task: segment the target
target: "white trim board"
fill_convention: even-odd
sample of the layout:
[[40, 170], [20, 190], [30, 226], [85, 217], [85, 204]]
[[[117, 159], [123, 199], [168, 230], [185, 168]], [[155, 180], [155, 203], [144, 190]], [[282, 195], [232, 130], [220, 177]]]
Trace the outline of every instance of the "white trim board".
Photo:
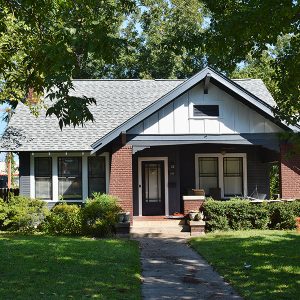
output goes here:
[[[88, 196], [88, 157], [97, 155], [91, 155], [87, 152], [52, 152], [36, 153], [32, 152], [30, 156], [30, 197], [35, 199], [35, 176], [34, 172], [35, 168], [34, 163], [34, 157], [52, 157], [52, 200], [42, 200], [48, 202], [59, 202], [58, 187], [58, 157], [64, 157], [62, 156], [73, 157], [82, 157], [82, 199], [78, 200], [64, 200], [71, 202], [84, 202]], [[105, 157], [106, 177], [106, 193], [108, 193], [109, 187], [110, 170], [109, 169], [109, 152], [105, 152], [98, 156], [102, 156]]]
[[228, 157], [242, 157], [243, 159], [243, 192], [244, 196], [248, 196], [247, 183], [247, 154], [245, 153], [227, 153], [223, 155], [224, 154], [218, 153], [200, 153], [202, 154], [197, 153], [196, 155], [195, 153], [195, 176], [196, 188], [199, 189], [199, 169], [198, 158], [201, 157], [217, 157], [218, 159], [218, 178], [219, 186], [221, 189], [221, 196], [222, 198], [226, 198], [224, 195], [224, 181], [223, 162], [223, 158]]
[[139, 192], [138, 190], [139, 200], [139, 216], [142, 216], [142, 162], [145, 161], [164, 161], [164, 169], [165, 179], [164, 177], [165, 185], [165, 215], [168, 216], [169, 214], [169, 201], [168, 182], [168, 157], [138, 157], [138, 186]]

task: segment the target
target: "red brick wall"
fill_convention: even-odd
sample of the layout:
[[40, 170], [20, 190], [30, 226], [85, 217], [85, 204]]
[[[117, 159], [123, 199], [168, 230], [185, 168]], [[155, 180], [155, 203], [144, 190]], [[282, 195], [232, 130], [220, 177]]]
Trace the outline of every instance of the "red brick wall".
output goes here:
[[132, 223], [133, 209], [133, 199], [132, 176], [132, 145], [126, 145], [121, 147], [115, 147], [112, 154], [111, 161], [111, 169], [109, 187], [109, 194], [119, 197], [119, 203], [125, 212], [131, 212], [131, 221]]
[[281, 158], [280, 170], [281, 176], [281, 198], [296, 198], [300, 199], [300, 154], [285, 155], [292, 149], [292, 145], [285, 144], [280, 146]]
[[184, 213], [185, 215], [189, 213], [189, 211], [199, 211], [199, 210], [203, 204], [204, 200], [186, 200], [182, 201], [184, 202]]

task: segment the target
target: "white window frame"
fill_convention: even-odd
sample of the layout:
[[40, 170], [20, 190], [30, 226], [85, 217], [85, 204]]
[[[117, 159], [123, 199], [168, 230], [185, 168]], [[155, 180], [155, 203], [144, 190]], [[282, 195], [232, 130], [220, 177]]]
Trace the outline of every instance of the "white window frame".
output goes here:
[[227, 153], [223, 155], [222, 153], [200, 153], [202, 154], [197, 153], [196, 155], [195, 153], [195, 176], [196, 188], [199, 189], [199, 168], [198, 159], [202, 157], [217, 157], [218, 159], [218, 177], [219, 187], [221, 190], [221, 198], [231, 198], [229, 197], [225, 197], [224, 194], [224, 181], [223, 158], [230, 157], [235, 157], [240, 158], [240, 156], [243, 160], [243, 195], [246, 196], [248, 195], [247, 186], [247, 154], [245, 153]]
[[[88, 156], [96, 156], [95, 154], [91, 155], [86, 152], [46, 152], [36, 153], [32, 152], [30, 158], [30, 197], [35, 199], [35, 174], [34, 157], [52, 157], [52, 200], [42, 200], [48, 202], [58, 202], [60, 201], [58, 193], [58, 157], [82, 157], [82, 199], [72, 200], [64, 200], [70, 202], [80, 202], [78, 203], [84, 202], [88, 197]], [[109, 179], [110, 175], [109, 160], [109, 152], [105, 152], [99, 155], [105, 157], [106, 179], [106, 194], [109, 190]]]
[[169, 207], [168, 178], [168, 157], [138, 157], [138, 176], [139, 196], [139, 216], [142, 216], [142, 181], [142, 162], [145, 161], [164, 161], [164, 169], [165, 179], [164, 177], [165, 185], [165, 215], [168, 216], [169, 214]]

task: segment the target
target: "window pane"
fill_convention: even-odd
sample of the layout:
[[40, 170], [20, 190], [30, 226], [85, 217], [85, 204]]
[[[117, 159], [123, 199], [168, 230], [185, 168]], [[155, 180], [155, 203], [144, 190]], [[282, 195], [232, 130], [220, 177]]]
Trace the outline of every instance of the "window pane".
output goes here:
[[52, 176], [52, 158], [50, 157], [36, 157], [35, 160], [35, 176], [38, 177], [48, 177]]
[[82, 199], [82, 182], [81, 161], [81, 157], [65, 157], [61, 158], [58, 158], [58, 169], [59, 179], [58, 177], [59, 184], [58, 188], [59, 194], [63, 199], [70, 200]]
[[52, 180], [51, 178], [43, 177], [36, 177], [35, 180], [35, 185], [36, 193], [35, 197], [39, 199], [50, 200], [52, 197]]
[[94, 157], [89, 157], [88, 160], [88, 168], [89, 176], [94, 177], [105, 177], [105, 157], [102, 157], [96, 156]]
[[59, 195], [63, 197], [63, 199], [67, 200], [71, 200], [82, 199], [82, 189], [81, 178], [72, 178], [60, 177], [59, 180]]
[[243, 193], [243, 159], [240, 157], [235, 158], [233, 157], [225, 157], [224, 160], [224, 195], [227, 196], [242, 195]]
[[94, 192], [105, 193], [106, 191], [106, 185], [105, 178], [89, 178], [89, 197], [91, 197]]
[[199, 188], [204, 189], [206, 195], [209, 195], [209, 192], [210, 188], [217, 188], [218, 186], [218, 158], [216, 157], [200, 157], [198, 162], [199, 164]]
[[160, 164], [154, 163], [149, 163], [145, 164], [145, 197], [146, 202], [154, 203], [159, 202], [161, 202], [161, 169]]
[[35, 168], [35, 197], [39, 199], [47, 200], [51, 200], [52, 198], [52, 158], [50, 157], [36, 157], [34, 162]]
[[61, 158], [58, 158], [59, 162], [59, 170], [58, 172], [60, 177], [69, 176], [81, 176], [81, 158], [79, 157], [65, 157]]
[[88, 167], [89, 193], [89, 197], [91, 197], [94, 192], [106, 193], [106, 174], [105, 161], [105, 157], [98, 156], [88, 157]]

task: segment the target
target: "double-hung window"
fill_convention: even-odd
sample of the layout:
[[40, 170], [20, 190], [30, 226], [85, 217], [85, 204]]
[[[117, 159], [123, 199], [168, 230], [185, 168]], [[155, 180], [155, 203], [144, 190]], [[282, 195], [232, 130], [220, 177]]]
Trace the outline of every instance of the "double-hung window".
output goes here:
[[58, 189], [59, 195], [65, 200], [82, 200], [82, 157], [58, 157]]
[[51, 200], [52, 198], [52, 158], [50, 157], [37, 157], [34, 159], [35, 175], [35, 197], [39, 199], [47, 200]]
[[94, 192], [106, 193], [106, 174], [105, 161], [105, 157], [101, 156], [92, 156], [88, 158], [88, 194], [90, 198]]
[[224, 157], [223, 161], [224, 167], [224, 196], [233, 196], [237, 195], [241, 196], [243, 193], [243, 161], [242, 157]]
[[216, 188], [220, 188], [222, 197], [241, 196], [247, 194], [247, 172], [246, 153], [230, 153], [223, 155], [220, 153], [214, 153], [210, 154], [196, 154], [196, 188], [204, 189], [206, 195], [210, 195], [210, 190]]
[[216, 157], [199, 157], [198, 163], [199, 165], [199, 186], [200, 188], [205, 190], [206, 194], [210, 194], [209, 193], [210, 188], [217, 188], [219, 180], [218, 179], [218, 158]]

